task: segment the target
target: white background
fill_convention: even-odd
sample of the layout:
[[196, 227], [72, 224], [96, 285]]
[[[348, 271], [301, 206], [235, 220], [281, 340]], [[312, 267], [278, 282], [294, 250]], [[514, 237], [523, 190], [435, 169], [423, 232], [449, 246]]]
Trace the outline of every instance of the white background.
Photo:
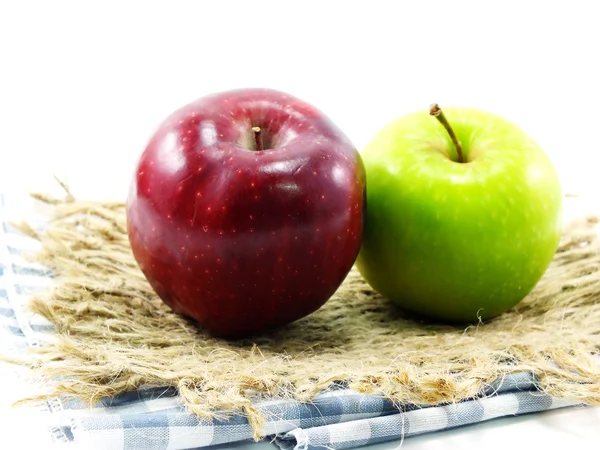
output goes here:
[[[529, 132], [548, 153], [560, 175], [565, 191], [584, 195], [593, 209], [597, 206], [600, 105], [600, 14], [595, 1], [498, 1], [494, 2], [436, 1], [393, 2], [307, 1], [185, 2], [181, 1], [13, 2], [0, 0], [0, 189], [24, 190], [49, 189], [54, 174], [68, 181], [76, 195], [83, 197], [124, 199], [136, 159], [158, 123], [173, 110], [207, 93], [241, 87], [272, 87], [291, 93], [323, 109], [361, 149], [386, 122], [416, 109], [426, 108], [432, 103], [478, 107], [505, 116]], [[564, 412], [490, 424], [452, 433], [458, 445], [516, 445], [527, 435], [550, 446], [568, 438], [584, 448], [592, 436], [600, 437], [600, 417], [597, 410]], [[403, 445], [426, 448], [440, 437], [408, 440]], [[455, 442], [444, 433], [444, 446]]]

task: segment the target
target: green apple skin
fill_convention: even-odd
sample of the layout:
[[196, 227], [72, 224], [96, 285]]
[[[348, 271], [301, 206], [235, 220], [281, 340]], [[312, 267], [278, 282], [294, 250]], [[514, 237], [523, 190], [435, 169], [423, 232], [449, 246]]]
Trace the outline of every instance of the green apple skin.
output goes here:
[[519, 303], [541, 279], [556, 252], [561, 233], [562, 192], [558, 176], [549, 159], [532, 138], [514, 124], [495, 114], [471, 108], [444, 108], [444, 114], [463, 147], [464, 163], [458, 163], [456, 150], [445, 128], [427, 111], [415, 112], [393, 122], [380, 131], [362, 152], [367, 174], [367, 211], [363, 243], [357, 262], [358, 269], [371, 287], [407, 311], [439, 321], [455, 323], [472, 323], [499, 315]]

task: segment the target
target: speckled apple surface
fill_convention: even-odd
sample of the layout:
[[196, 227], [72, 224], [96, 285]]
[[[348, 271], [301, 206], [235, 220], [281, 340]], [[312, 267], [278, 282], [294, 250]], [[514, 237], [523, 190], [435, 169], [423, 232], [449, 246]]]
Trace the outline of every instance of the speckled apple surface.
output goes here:
[[[342, 282], [353, 264], [360, 248], [364, 221], [365, 172], [359, 154], [348, 138], [316, 108], [288, 94], [268, 89], [244, 89], [210, 95], [180, 109], [164, 121], [151, 139], [138, 164], [127, 204], [128, 231], [133, 252], [143, 272], [160, 297], [176, 311], [197, 320], [203, 328], [216, 335], [236, 337], [280, 326], [305, 316], [322, 306]], [[253, 127], [260, 128], [263, 149], [257, 149]]]

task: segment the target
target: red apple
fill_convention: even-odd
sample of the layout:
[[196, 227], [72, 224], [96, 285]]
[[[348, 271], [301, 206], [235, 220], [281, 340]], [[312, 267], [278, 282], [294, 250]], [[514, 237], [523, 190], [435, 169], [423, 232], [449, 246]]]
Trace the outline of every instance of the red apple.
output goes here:
[[134, 256], [153, 289], [174, 311], [194, 319], [212, 335], [227, 337], [241, 337], [284, 325], [312, 313], [327, 301], [343, 281], [356, 259], [362, 240], [365, 200], [365, 170], [359, 154], [348, 138], [316, 108], [288, 94], [266, 89], [249, 89], [224, 92], [202, 98], [178, 110], [164, 121], [149, 142], [139, 161], [127, 203], [128, 232]]

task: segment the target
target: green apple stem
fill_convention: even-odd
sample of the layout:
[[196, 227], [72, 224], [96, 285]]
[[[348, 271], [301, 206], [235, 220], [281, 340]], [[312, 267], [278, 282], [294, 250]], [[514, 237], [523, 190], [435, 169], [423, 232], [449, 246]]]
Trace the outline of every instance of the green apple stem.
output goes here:
[[257, 126], [251, 128], [254, 133], [255, 151], [260, 151], [264, 149], [263, 144], [263, 142], [261, 132], [261, 128]]
[[438, 119], [438, 120], [444, 127], [448, 133], [455, 147], [459, 164], [464, 162], [463, 152], [461, 144], [438, 104], [435, 103], [430, 106], [430, 114]]

